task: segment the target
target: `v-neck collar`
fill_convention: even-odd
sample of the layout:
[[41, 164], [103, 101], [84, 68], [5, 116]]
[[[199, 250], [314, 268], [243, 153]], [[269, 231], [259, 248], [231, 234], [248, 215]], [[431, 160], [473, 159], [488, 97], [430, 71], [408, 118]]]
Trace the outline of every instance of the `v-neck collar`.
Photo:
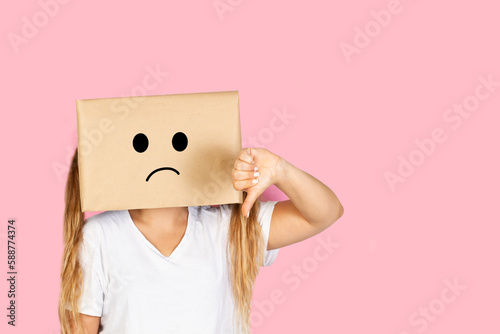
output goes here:
[[186, 243], [188, 238], [190, 237], [191, 231], [193, 227], [193, 222], [194, 216], [193, 207], [188, 206], [188, 218], [186, 230], [181, 240], [177, 246], [169, 256], [166, 256], [159, 251], [144, 235], [135, 224], [128, 210], [123, 210], [124, 215], [126, 219], [127, 223], [133, 230], [135, 234], [140, 240], [148, 245], [150, 249], [154, 251], [158, 255], [162, 258], [166, 260], [174, 260], [182, 250]]

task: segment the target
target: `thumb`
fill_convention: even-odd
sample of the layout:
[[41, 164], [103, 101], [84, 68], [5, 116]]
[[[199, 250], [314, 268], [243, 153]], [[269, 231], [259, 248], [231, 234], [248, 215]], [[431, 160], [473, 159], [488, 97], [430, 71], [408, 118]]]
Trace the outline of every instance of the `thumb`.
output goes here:
[[246, 153], [252, 158], [252, 162], [254, 161], [255, 157], [255, 150], [251, 150], [253, 149], [250, 147], [249, 147], [246, 149]]
[[244, 216], [248, 218], [250, 211], [252, 207], [256, 201], [259, 195], [259, 192], [255, 191], [251, 192], [247, 192], [247, 195], [245, 200], [242, 206], [242, 212]]

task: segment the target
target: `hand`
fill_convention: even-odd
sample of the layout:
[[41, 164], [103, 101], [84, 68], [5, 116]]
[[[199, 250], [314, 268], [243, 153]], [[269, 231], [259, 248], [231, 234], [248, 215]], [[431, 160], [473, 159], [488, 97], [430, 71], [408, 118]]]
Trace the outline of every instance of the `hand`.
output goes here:
[[276, 183], [281, 174], [279, 171], [280, 163], [282, 160], [279, 156], [274, 154], [266, 149], [260, 148], [246, 148], [241, 150], [232, 170], [232, 178], [233, 186], [235, 190], [248, 192], [246, 198], [242, 206], [242, 215], [248, 217], [251, 208], [260, 195], [271, 185]]

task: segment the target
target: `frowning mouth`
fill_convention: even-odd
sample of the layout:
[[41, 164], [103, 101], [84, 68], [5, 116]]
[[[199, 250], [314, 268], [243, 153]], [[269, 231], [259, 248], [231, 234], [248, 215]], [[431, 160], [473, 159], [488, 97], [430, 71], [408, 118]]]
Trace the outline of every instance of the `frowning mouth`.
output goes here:
[[178, 175], [181, 174], [175, 168], [169, 167], [161, 167], [156, 169], [149, 174], [146, 179], [146, 183], [151, 177], [151, 176], [157, 172], [164, 170], [170, 170], [174, 172]]

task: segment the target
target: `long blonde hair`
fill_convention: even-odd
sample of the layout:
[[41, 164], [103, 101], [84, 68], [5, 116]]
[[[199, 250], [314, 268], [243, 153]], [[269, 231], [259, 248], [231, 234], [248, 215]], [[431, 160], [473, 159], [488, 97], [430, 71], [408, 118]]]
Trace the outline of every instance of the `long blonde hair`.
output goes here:
[[[265, 247], [261, 227], [257, 220], [257, 216], [260, 202], [256, 201], [251, 210], [248, 219], [241, 212], [241, 204], [232, 204], [230, 223], [228, 233], [228, 241], [229, 259], [231, 264], [230, 273], [231, 285], [236, 308], [237, 323], [242, 333], [250, 333], [250, 316], [253, 286], [263, 260]], [[78, 310], [78, 301], [82, 293], [82, 272], [78, 257], [79, 248], [82, 241], [82, 230], [85, 223], [84, 214], [81, 209], [80, 198], [78, 160], [78, 150], [76, 149], [70, 167], [67, 180], [65, 194], [65, 206], [63, 231], [64, 249], [62, 258], [61, 283], [58, 311], [62, 334], [77, 333], [84, 332]], [[67, 310], [68, 305], [72, 310]]]

